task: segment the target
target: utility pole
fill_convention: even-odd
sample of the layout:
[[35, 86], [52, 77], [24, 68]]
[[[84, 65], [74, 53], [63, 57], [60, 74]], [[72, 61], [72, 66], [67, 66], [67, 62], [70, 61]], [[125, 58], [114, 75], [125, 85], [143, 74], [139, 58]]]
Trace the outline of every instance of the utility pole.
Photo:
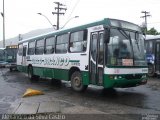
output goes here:
[[141, 16], [141, 18], [145, 18], [145, 32], [147, 32], [147, 17], [151, 16], [150, 13], [151, 12], [143, 11], [140, 13], [144, 13], [144, 16]]
[[59, 17], [60, 15], [64, 15], [65, 13], [64, 12], [60, 12], [61, 10], [65, 10], [66, 11], [68, 9], [60, 6], [66, 6], [64, 5], [59, 2], [53, 2], [58, 6], [54, 8], [56, 9], [54, 10], [58, 10], [56, 12], [52, 12], [53, 16], [55, 13], [57, 16], [57, 31], [59, 28]]
[[5, 48], [5, 18], [4, 5], [4, 0], [3, 1], [3, 13], [1, 13], [1, 14], [3, 18], [3, 48]]

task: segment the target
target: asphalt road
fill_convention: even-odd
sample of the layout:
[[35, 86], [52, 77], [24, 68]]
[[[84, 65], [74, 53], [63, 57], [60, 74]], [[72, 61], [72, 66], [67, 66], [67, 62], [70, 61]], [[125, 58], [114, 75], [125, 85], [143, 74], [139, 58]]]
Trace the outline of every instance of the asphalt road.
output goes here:
[[[0, 71], [0, 115], [8, 112], [13, 104], [20, 101], [25, 101], [25, 98], [22, 99], [22, 95], [23, 95], [27, 88], [38, 89], [46, 94], [40, 96], [37, 100], [35, 95], [34, 98], [36, 99], [32, 99], [28, 102], [34, 102], [49, 101], [54, 99], [64, 101], [69, 105], [65, 105], [65, 107], [74, 105], [74, 110], [65, 109], [67, 111], [80, 114], [81, 111], [84, 115], [83, 110], [75, 112], [76, 110], [76, 106], [80, 106], [89, 109], [87, 109], [89, 114], [91, 109], [95, 112], [90, 114], [92, 115], [101, 113], [108, 114], [108, 117], [114, 119], [123, 119], [123, 116], [134, 119], [135, 115], [139, 115], [138, 119], [154, 118], [155, 120], [159, 120], [160, 116], [156, 116], [160, 114], [160, 78], [149, 78], [147, 84], [145, 85], [129, 88], [119, 88], [106, 91], [101, 87], [91, 86], [83, 93], [78, 93], [73, 91], [70, 86], [69, 82], [62, 82], [62, 84], [51, 84], [51, 81], [47, 79], [40, 79], [39, 82], [30, 82], [26, 74], [15, 71], [10, 73], [9, 70], [5, 68], [1, 68]], [[92, 119], [96, 117], [92, 117]]]

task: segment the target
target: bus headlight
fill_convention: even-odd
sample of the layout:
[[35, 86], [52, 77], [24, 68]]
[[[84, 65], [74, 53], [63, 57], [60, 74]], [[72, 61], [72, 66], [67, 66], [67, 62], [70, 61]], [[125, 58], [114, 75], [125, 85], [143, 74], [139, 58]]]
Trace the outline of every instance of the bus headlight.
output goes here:
[[123, 77], [121, 76], [117, 77], [120, 79]]
[[122, 79], [124, 77], [115, 75], [110, 75], [109, 77], [110, 79], [115, 80]]
[[115, 76], [114, 79], [117, 80], [117, 76]]

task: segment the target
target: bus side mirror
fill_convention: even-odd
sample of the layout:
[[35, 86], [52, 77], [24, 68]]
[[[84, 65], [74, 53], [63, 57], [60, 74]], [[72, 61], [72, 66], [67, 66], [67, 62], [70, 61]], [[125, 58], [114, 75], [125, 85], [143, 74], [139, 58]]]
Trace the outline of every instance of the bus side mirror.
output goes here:
[[144, 36], [146, 36], [146, 33], [143, 33]]
[[137, 32], [135, 32], [135, 40], [138, 40], [139, 36], [139, 33]]
[[107, 27], [104, 31], [104, 41], [105, 43], [109, 43], [110, 33], [110, 29], [108, 28]]

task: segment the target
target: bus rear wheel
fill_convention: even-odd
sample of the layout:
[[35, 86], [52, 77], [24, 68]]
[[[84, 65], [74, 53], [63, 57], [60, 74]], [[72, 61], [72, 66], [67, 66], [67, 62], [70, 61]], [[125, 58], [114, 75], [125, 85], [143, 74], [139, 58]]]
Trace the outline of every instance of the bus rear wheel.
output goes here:
[[82, 80], [81, 73], [78, 71], [74, 72], [71, 76], [71, 85], [72, 89], [78, 92], [82, 92], [86, 90], [88, 86], [87, 85], [83, 85]]
[[28, 69], [28, 77], [30, 80], [31, 81], [38, 81], [39, 80], [39, 76], [33, 74], [33, 68], [30, 66]]

